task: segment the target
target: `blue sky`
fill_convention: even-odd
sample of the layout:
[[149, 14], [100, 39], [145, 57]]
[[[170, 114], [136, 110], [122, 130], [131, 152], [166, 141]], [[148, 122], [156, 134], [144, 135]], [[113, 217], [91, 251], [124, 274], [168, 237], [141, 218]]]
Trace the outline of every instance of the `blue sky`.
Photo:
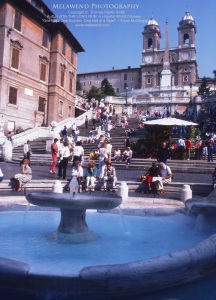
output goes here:
[[[94, 1], [86, 0], [60, 0], [56, 1], [52, 0], [44, 0], [44, 2], [53, 12], [58, 17], [67, 23], [68, 27], [86, 51], [79, 54], [78, 61], [78, 73], [108, 70], [113, 68], [118, 69], [130, 67], [139, 67], [142, 60], [142, 52], [143, 38], [142, 33], [145, 25], [152, 15], [159, 24], [161, 29], [162, 36], [161, 43], [161, 48], [164, 48], [165, 36], [165, 24], [167, 18], [169, 25], [169, 47], [178, 47], [178, 33], [177, 28], [187, 9], [195, 20], [197, 28], [196, 43], [198, 70], [199, 77], [214, 77], [212, 72], [216, 67], [216, 0], [210, 0], [206, 1], [200, 0], [156, 0], [152, 1], [146, 0], [115, 0]], [[129, 5], [126, 7], [121, 5]], [[130, 21], [135, 19], [135, 22]]]

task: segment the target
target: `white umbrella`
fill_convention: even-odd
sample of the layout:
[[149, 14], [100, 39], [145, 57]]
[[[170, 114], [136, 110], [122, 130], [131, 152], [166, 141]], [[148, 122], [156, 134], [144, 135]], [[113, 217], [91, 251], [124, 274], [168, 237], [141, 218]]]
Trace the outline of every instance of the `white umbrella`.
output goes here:
[[143, 124], [148, 125], [154, 125], [171, 126], [196, 126], [199, 124], [192, 122], [183, 120], [169, 117], [170, 118], [153, 119], [155, 120], [147, 121], [143, 122]]

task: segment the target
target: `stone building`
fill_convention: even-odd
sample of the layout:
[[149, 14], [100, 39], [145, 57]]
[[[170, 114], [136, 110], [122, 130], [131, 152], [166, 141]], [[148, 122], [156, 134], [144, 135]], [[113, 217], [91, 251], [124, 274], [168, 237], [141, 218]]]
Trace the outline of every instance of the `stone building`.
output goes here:
[[139, 68], [131, 68], [129, 65], [127, 69], [115, 69], [103, 71], [96, 72], [82, 73], [78, 74], [77, 77], [80, 82], [82, 86], [82, 91], [87, 92], [94, 86], [98, 88], [102, 87], [101, 86], [101, 82], [102, 82], [104, 78], [107, 78], [109, 82], [113, 87], [115, 91], [117, 94], [122, 92], [125, 91], [125, 90], [127, 86], [129, 90], [138, 89], [139, 89], [141, 85], [141, 69]]
[[47, 124], [54, 120], [58, 122], [70, 116], [74, 116], [75, 108], [76, 80], [77, 72], [77, 53], [83, 51], [83, 48], [64, 23], [56, 21], [55, 17], [50, 9], [46, 6], [42, 0], [24, 0], [20, 1], [12, 0], [2, 0], [0, 4], [0, 110], [1, 120], [4, 120], [4, 128], [6, 133], [9, 130], [15, 130], [19, 127], [24, 129]]

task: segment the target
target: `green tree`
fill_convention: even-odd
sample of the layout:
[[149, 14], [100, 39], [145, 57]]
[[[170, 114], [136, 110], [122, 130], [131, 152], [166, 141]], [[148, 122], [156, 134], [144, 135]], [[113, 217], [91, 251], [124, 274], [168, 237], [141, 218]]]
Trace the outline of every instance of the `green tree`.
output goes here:
[[111, 84], [110, 83], [107, 78], [104, 78], [102, 82], [101, 83], [101, 90], [104, 96], [115, 96], [115, 91]]
[[82, 86], [79, 80], [77, 80], [76, 83], [76, 91], [79, 91], [77, 92], [82, 91]]
[[199, 95], [209, 95], [210, 89], [208, 85], [207, 79], [208, 78], [204, 77], [203, 76], [201, 86], [199, 88]]
[[93, 98], [94, 98], [100, 101], [103, 97], [103, 93], [102, 93], [101, 89], [94, 86], [93, 85], [87, 94], [87, 97], [89, 101]]

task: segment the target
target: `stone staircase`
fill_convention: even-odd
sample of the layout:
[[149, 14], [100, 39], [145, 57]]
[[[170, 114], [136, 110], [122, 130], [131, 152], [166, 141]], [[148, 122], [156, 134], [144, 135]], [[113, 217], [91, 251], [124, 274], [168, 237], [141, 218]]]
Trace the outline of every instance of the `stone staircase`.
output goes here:
[[[194, 173], [211, 174], [216, 165], [215, 162], [209, 163], [204, 160], [185, 160], [181, 161], [177, 160], [169, 160], [169, 165], [173, 172], [182, 173]], [[39, 138], [31, 142], [31, 147], [33, 153], [31, 157], [31, 165], [50, 165], [52, 160], [50, 154], [46, 153], [46, 142], [45, 138]], [[128, 166], [123, 162], [116, 162], [112, 161], [113, 165], [118, 169], [127, 170], [147, 170], [155, 159], [139, 158], [133, 158], [132, 163]], [[118, 147], [123, 151], [126, 137], [125, 128], [120, 127], [116, 127], [110, 131], [112, 148], [114, 153], [114, 149]], [[97, 145], [96, 143], [83, 143], [85, 154], [83, 166], [85, 167], [88, 163], [89, 153], [94, 151]], [[14, 148], [13, 154], [13, 163], [18, 163], [22, 160], [23, 156], [23, 146]], [[137, 139], [145, 137], [145, 129], [136, 129], [134, 137], [130, 138], [130, 142], [136, 142]], [[80, 131], [80, 135], [87, 138], [92, 127], [91, 120], [87, 130], [84, 125], [79, 127]], [[137, 128], [138, 121], [134, 118], [129, 118], [129, 127]], [[192, 159], [193, 157], [193, 151], [192, 153]]]

